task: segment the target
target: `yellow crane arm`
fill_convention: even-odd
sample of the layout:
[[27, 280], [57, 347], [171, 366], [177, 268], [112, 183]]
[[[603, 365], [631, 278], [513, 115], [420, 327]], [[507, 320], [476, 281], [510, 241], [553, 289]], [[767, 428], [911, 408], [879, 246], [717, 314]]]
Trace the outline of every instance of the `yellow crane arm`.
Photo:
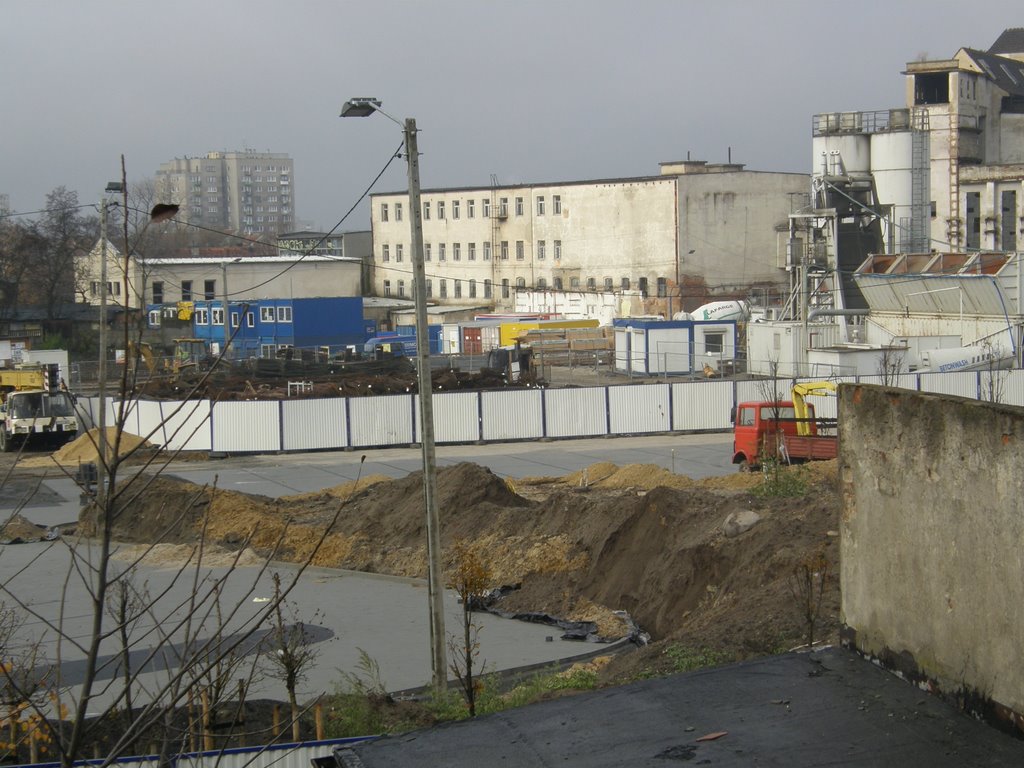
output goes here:
[[812, 434], [809, 418], [809, 413], [806, 401], [806, 396], [825, 395], [836, 395], [836, 383], [828, 381], [813, 382], [797, 383], [792, 390], [792, 398], [794, 409], [794, 415], [797, 421], [796, 426], [797, 434], [803, 436]]

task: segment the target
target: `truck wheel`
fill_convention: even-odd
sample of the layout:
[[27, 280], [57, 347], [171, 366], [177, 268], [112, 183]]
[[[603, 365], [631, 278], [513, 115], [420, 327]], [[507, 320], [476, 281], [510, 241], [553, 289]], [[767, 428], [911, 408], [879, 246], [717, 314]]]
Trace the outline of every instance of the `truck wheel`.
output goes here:
[[744, 459], [738, 463], [738, 472], [746, 474], [752, 472], [752, 468], [748, 460]]

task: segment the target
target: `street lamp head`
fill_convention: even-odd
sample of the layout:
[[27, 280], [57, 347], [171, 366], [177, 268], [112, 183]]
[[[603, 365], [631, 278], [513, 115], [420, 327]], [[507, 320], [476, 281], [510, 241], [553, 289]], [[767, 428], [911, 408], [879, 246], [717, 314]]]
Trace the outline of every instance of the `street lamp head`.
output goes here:
[[365, 117], [371, 115], [381, 107], [381, 100], [367, 97], [355, 97], [345, 102], [342, 107], [340, 117]]
[[112, 182], [107, 183], [105, 190], [106, 193], [124, 193], [124, 186], [122, 182]]

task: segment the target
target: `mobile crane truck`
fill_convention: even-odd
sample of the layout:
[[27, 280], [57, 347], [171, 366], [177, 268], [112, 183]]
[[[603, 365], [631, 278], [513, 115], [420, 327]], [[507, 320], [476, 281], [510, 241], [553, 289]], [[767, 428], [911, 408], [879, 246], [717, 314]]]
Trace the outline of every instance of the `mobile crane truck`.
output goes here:
[[734, 439], [732, 463], [738, 465], [740, 471], [749, 471], [758, 467], [764, 458], [770, 457], [789, 463], [837, 458], [838, 439], [836, 434], [824, 434], [823, 430], [834, 429], [835, 424], [816, 418], [813, 404], [806, 403], [806, 397], [817, 395], [836, 395], [836, 383], [827, 381], [798, 383], [793, 387], [790, 401], [755, 401], [739, 403], [734, 418]]
[[60, 389], [59, 365], [55, 364], [33, 365], [0, 370], [0, 451], [8, 452], [14, 449], [19, 442], [46, 442], [57, 445], [63, 445], [76, 437], [78, 422], [74, 402], [67, 392]]

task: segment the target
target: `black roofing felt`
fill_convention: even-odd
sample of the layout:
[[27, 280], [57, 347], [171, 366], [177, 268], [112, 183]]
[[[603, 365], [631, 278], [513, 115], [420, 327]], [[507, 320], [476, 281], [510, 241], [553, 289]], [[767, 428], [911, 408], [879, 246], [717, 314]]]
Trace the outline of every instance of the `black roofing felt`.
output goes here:
[[1024, 29], [1023, 27], [1005, 29], [988, 50], [989, 53], [996, 54], [1020, 54], [1024, 53]]
[[[901, 767], [1024, 766], [1024, 742], [958, 712], [949, 705], [844, 649], [828, 649], [812, 654], [790, 654], [592, 692], [365, 744], [345, 755], [344, 765], [383, 768], [393, 766], [446, 766], [452, 768], [561, 766], [568, 768], [693, 765], [730, 766], [888, 766]], [[700, 741], [701, 737], [723, 732], [717, 739]]]
[[1019, 96], [1024, 95], [1024, 62], [1019, 61], [1002, 56], [969, 48], [964, 48], [982, 69], [997, 85], [1008, 93]]

